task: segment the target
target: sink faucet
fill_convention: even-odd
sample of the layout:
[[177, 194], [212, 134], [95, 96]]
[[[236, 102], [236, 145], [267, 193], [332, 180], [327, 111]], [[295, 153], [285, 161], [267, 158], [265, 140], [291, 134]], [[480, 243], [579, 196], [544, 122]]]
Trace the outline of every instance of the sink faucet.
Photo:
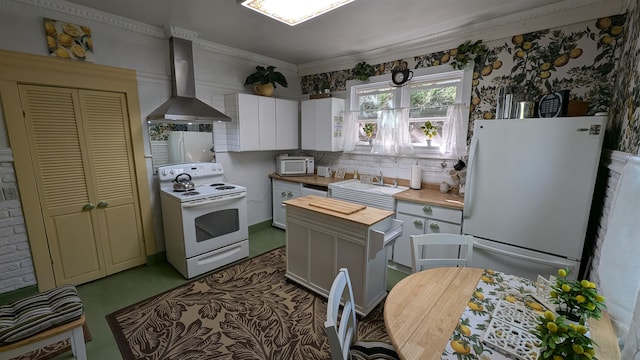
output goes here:
[[382, 173], [380, 170], [380, 175], [378, 179], [378, 185], [384, 185], [384, 178]]

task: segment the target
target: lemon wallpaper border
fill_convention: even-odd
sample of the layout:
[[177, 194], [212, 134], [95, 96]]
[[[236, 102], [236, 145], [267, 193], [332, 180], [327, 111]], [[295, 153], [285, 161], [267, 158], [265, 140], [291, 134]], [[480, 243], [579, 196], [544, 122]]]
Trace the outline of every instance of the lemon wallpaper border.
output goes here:
[[[624, 124], [609, 123], [605, 147], [625, 152], [636, 153], [640, 142], [640, 91], [638, 87], [640, 56], [638, 45], [640, 35], [639, 6], [627, 13], [535, 32], [520, 34], [485, 43], [489, 49], [486, 56], [475, 58], [468, 139], [472, 138], [473, 120], [495, 118], [496, 94], [500, 87], [506, 85], [523, 89], [530, 99], [535, 100], [542, 94], [566, 89], [570, 89], [570, 99], [574, 101], [585, 101], [589, 103], [588, 115], [609, 111], [612, 116], [624, 111]], [[449, 63], [454, 60], [458, 51], [454, 49], [373, 65], [376, 75], [390, 74], [392, 69], [403, 62], [407, 62], [410, 68], [417, 69]], [[354, 79], [352, 69], [302, 76], [300, 80], [303, 94], [312, 94], [316, 84], [324, 82], [330, 84], [331, 91], [346, 91], [346, 81]]]
[[68, 22], [60, 21], [49, 18], [44, 18], [44, 27], [49, 55], [62, 58], [93, 62], [94, 58], [93, 51], [93, 43], [91, 31], [89, 27]]

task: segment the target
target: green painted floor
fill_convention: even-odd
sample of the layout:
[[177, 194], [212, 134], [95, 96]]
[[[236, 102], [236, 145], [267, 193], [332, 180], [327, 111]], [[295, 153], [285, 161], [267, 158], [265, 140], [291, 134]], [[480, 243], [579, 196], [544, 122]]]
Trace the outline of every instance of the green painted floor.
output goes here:
[[[92, 360], [112, 360], [122, 358], [105, 317], [107, 314], [162, 292], [178, 286], [187, 281], [168, 262], [155, 265], [143, 266], [124, 271], [96, 281], [78, 286], [78, 292], [84, 304], [87, 324], [93, 339], [87, 345], [87, 357]], [[250, 233], [249, 238], [251, 257], [276, 248], [285, 244], [285, 231], [270, 227], [259, 231]], [[399, 281], [405, 274], [389, 269], [388, 274], [388, 289]], [[72, 359], [71, 352], [56, 357], [55, 360]]]

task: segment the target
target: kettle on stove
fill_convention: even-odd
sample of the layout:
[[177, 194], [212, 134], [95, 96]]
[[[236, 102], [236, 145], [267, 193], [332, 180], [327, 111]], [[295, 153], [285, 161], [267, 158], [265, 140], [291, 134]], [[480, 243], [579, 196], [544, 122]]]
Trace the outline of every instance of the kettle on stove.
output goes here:
[[190, 191], [195, 189], [195, 184], [190, 180], [192, 179], [190, 175], [186, 173], [182, 173], [178, 175], [177, 175], [173, 182], [175, 182], [174, 183], [173, 187], [174, 191]]

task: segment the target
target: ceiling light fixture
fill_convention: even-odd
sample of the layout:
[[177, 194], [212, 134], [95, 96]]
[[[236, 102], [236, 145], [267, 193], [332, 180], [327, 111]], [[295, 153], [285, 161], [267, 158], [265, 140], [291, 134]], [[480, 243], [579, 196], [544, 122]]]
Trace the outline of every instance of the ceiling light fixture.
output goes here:
[[241, 5], [289, 25], [293, 26], [337, 8], [355, 0], [314, 0], [310, 1], [298, 0], [237, 0]]

